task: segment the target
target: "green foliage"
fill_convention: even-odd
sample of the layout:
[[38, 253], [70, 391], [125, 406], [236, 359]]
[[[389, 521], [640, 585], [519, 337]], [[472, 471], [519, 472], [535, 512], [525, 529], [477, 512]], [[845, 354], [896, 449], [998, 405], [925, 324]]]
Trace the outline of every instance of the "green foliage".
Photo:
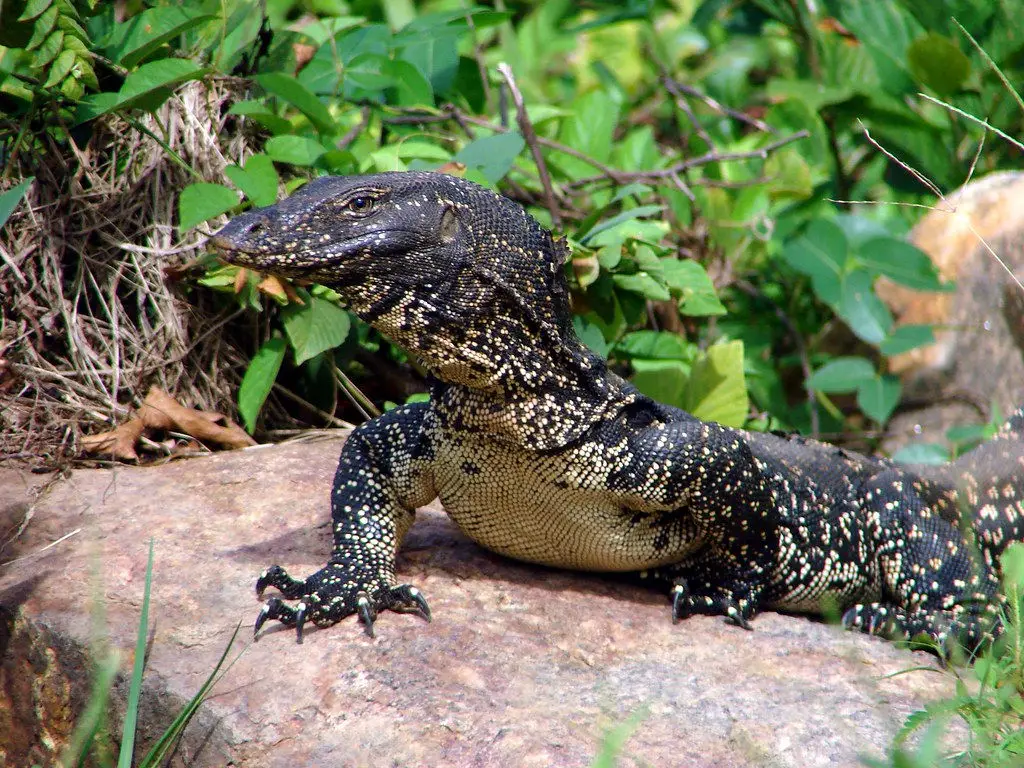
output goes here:
[[[939, 6], [902, 0], [794, 4], [780, 0], [580, 6], [564, 1], [498, 10], [439, 1], [307, 5], [294, 0], [127, 6], [119, 24], [112, 3], [25, 0], [0, 40], [0, 99], [23, 122], [7, 153], [30, 151], [41, 124], [56, 137], [112, 113], [126, 117], [157, 109], [180, 83], [235, 75], [249, 78], [250, 94], [229, 108], [238, 125], [256, 134], [260, 151], [225, 170], [223, 179], [199, 179], [178, 197], [180, 232], [249, 207], [266, 206], [313, 175], [441, 168], [510, 194], [569, 238], [575, 326], [586, 343], [648, 394], [740, 425], [749, 404], [771, 416], [756, 425], [808, 431], [821, 420], [838, 430], [844, 411], [857, 411], [883, 426], [901, 397], [898, 380], [887, 374], [886, 358], [933, 341], [931, 327], [898, 327], [874, 290], [881, 277], [924, 292], [946, 290], [927, 256], [905, 242], [904, 235], [920, 208], [895, 205], [841, 207], [837, 199], [920, 205], [935, 202], [922, 177], [947, 191], [964, 181], [973, 162], [978, 173], [1016, 165], [1011, 143], [989, 142], [977, 153], [988, 124], [1008, 138], [1023, 133], [1024, 105], [1013, 86], [1024, 74], [1014, 25], [1024, 4], [956, 0]], [[210, 263], [198, 283], [268, 315], [260, 347], [238, 401], [250, 430], [277, 373], [294, 378], [312, 404], [333, 411], [336, 366], [366, 376], [356, 357], [372, 352], [419, 376], [402, 353], [338, 310], [337, 297], [313, 292], [311, 303], [296, 304], [296, 290]], [[513, 73], [537, 142], [528, 143], [499, 62]], [[845, 325], [857, 341], [835, 350], [823, 328]], [[792, 382], [809, 370], [806, 398]]]

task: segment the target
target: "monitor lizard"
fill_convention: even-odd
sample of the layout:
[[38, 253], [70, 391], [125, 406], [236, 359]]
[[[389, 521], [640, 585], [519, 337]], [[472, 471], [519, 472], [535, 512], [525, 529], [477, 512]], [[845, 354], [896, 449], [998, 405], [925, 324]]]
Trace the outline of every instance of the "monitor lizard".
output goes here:
[[375, 616], [386, 608], [432, 615], [419, 588], [396, 581], [395, 557], [417, 509], [438, 497], [457, 526], [482, 546], [519, 560], [563, 568], [639, 574], [666, 585], [675, 621], [694, 614], [724, 615], [743, 628], [760, 608], [819, 613], [829, 604], [840, 608], [844, 625], [867, 632], [977, 643], [999, 629], [998, 556], [1024, 533], [1024, 407], [994, 437], [955, 462], [940, 467], [906, 466], [809, 439], [740, 430], [705, 421], [643, 395], [580, 341], [573, 329], [564, 264], [568, 248], [514, 202], [470, 182], [444, 174], [411, 172], [315, 179], [281, 203], [237, 215], [211, 240], [226, 261], [264, 272], [315, 281], [338, 291], [354, 313], [421, 360], [433, 378], [430, 400], [397, 407], [357, 427], [343, 446], [331, 496], [334, 545], [328, 564], [304, 580], [274, 564], [258, 578], [257, 593], [276, 587], [256, 621], [255, 633], [270, 619], [295, 628], [300, 642], [305, 621], [324, 626], [356, 613], [372, 636]]

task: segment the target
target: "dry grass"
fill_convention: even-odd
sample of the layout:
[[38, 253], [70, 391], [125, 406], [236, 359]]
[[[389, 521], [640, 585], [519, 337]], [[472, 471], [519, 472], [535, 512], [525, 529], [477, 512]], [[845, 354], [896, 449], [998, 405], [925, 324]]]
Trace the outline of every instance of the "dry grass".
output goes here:
[[229, 80], [211, 84], [190, 83], [181, 89], [154, 114], [139, 118], [139, 123], [161, 138], [189, 167], [180, 166], [160, 143], [116, 116], [98, 119], [87, 141], [59, 143], [47, 134], [36, 136], [37, 150], [20, 152], [4, 186], [29, 175], [37, 178], [26, 198], [0, 232], [0, 459], [23, 456], [50, 465], [77, 454], [79, 435], [109, 429], [139, 404], [152, 384], [194, 407], [231, 413], [238, 382], [254, 347], [253, 333], [229, 333], [224, 328], [237, 312], [203, 290], [186, 296], [182, 284], [168, 278], [164, 271], [203, 254], [205, 237], [193, 231], [180, 238], [175, 223], [179, 190], [195, 180], [220, 181], [224, 167], [248, 155], [247, 139], [236, 118], [227, 116], [225, 103], [239, 97]]

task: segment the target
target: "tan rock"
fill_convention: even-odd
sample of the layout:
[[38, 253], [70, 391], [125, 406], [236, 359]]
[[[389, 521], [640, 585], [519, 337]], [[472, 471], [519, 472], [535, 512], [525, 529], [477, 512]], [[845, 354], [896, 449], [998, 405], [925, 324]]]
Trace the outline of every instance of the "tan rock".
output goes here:
[[[666, 596], [602, 576], [549, 570], [508, 561], [475, 547], [438, 510], [422, 510], [399, 561], [399, 575], [423, 588], [434, 614], [434, 623], [392, 612], [380, 616], [374, 641], [351, 619], [328, 629], [310, 628], [302, 645], [283, 627], [250, 644], [251, 627], [260, 606], [252, 590], [259, 571], [275, 561], [300, 574], [317, 570], [329, 553], [328, 500], [339, 440], [231, 452], [149, 468], [76, 471], [42, 497], [24, 531], [2, 554], [19, 559], [0, 568], [0, 650], [0, 765], [50, 764], [65, 741], [85, 699], [92, 596], [103, 596], [109, 633], [128, 670], [142, 597], [148, 538], [155, 538], [152, 644], [143, 696], [142, 750], [149, 747], [176, 709], [199, 689], [240, 620], [244, 650], [190, 729], [176, 764], [266, 766], [588, 766], [608, 731], [641, 710], [647, 713], [622, 753], [620, 765], [693, 766], [855, 766], [861, 753], [880, 754], [908, 713], [953, 689], [950, 676], [917, 672], [890, 678], [886, 675], [917, 665], [935, 666], [931, 657], [811, 620], [769, 613], [756, 617], [752, 633], [703, 616], [672, 625]], [[0, 527], [5, 540], [24, 518], [29, 487], [40, 478], [0, 469]], [[43, 552], [45, 545], [78, 531]]]
[[1016, 340], [1024, 337], [1018, 306], [1024, 291], [1019, 283], [1024, 283], [1024, 172], [995, 173], [963, 186], [917, 223], [910, 236], [912, 242], [931, 256], [943, 279], [958, 284], [954, 293], [921, 293], [881, 280], [877, 290], [900, 324], [937, 324], [936, 343], [890, 358], [890, 369], [902, 377], [908, 400], [924, 406], [898, 416], [890, 425], [890, 433], [899, 437], [885, 444], [887, 450], [897, 449], [908, 437], [941, 442], [949, 425], [981, 422], [976, 406], [986, 409], [994, 401], [1007, 417], [1024, 399], [1024, 351]]

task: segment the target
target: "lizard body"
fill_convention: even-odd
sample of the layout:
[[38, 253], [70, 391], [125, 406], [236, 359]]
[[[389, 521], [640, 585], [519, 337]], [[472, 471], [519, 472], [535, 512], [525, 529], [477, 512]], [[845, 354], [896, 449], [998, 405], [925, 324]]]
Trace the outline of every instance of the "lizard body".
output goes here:
[[749, 432], [709, 423], [644, 396], [580, 342], [573, 330], [563, 263], [567, 249], [515, 203], [469, 182], [441, 174], [393, 173], [370, 176], [319, 178], [277, 205], [236, 216], [213, 240], [228, 261], [254, 269], [321, 282], [339, 292], [355, 313], [423, 361], [434, 378], [430, 401], [397, 408], [356, 428], [343, 448], [332, 494], [334, 546], [328, 565], [306, 579], [296, 579], [274, 565], [258, 579], [257, 590], [275, 587], [295, 605], [270, 597], [256, 624], [275, 619], [300, 630], [307, 619], [324, 626], [356, 612], [370, 631], [380, 609], [412, 609], [429, 618], [427, 603], [416, 587], [395, 581], [394, 558], [417, 508], [439, 497], [452, 520], [477, 543], [511, 557], [547, 565], [596, 571], [641, 573], [671, 587], [674, 619], [698, 613], [726, 615], [742, 626], [763, 606], [818, 613], [829, 604], [845, 610], [844, 624], [867, 631], [979, 641], [988, 631], [999, 605], [997, 559], [1009, 542], [1024, 539], [1024, 409], [1017, 412], [998, 437], [944, 468], [906, 467], [807, 439]]

